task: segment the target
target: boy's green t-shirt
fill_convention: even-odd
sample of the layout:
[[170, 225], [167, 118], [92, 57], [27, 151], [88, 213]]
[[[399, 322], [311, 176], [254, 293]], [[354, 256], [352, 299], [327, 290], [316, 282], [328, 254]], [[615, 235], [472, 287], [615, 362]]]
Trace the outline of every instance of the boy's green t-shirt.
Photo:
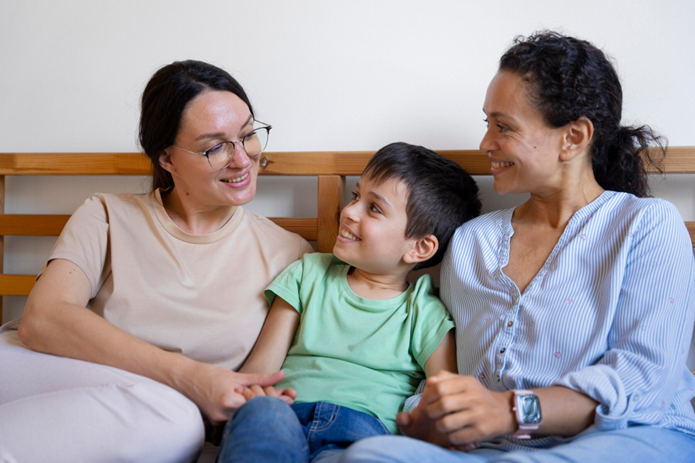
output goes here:
[[372, 300], [359, 297], [349, 288], [347, 281], [349, 266], [330, 254], [313, 253], [305, 255], [282, 272], [264, 292], [271, 305], [276, 295], [283, 298], [301, 314], [300, 322], [283, 367], [285, 377], [278, 387], [295, 389], [298, 394], [296, 403], [329, 402], [367, 413], [381, 420], [391, 432], [398, 433], [395, 418], [406, 398], [413, 394], [424, 376], [424, 365], [446, 334], [454, 325], [443, 303], [434, 295], [431, 277], [426, 274], [397, 298], [386, 300]]

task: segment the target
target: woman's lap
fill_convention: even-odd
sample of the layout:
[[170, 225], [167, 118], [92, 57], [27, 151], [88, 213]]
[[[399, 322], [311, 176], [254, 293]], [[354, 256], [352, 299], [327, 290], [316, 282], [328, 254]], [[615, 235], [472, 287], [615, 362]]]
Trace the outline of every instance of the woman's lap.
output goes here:
[[82, 361], [38, 353], [27, 348], [18, 340], [16, 330], [0, 333], [0, 414], [0, 461], [17, 461], [193, 461], [202, 447], [204, 432], [200, 413], [195, 405], [175, 390], [149, 379], [113, 368]]
[[643, 462], [656, 463], [683, 463], [692, 462], [695, 454], [695, 437], [679, 432], [656, 427], [644, 426], [606, 432], [598, 431], [584, 435], [567, 444], [544, 450], [524, 452], [519, 451], [513, 452], [490, 451], [483, 449], [469, 453], [449, 451], [436, 446], [402, 436], [377, 437], [363, 440], [350, 447], [343, 459], [343, 463], [376, 462], [426, 463], [430, 462], [445, 463], [576, 463], [596, 462], [605, 463]]

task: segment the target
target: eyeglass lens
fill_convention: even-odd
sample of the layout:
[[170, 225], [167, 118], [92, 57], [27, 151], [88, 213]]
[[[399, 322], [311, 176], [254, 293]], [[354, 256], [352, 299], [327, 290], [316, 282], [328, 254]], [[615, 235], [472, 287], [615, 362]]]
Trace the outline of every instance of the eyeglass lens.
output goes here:
[[[207, 151], [207, 157], [210, 164], [213, 169], [218, 170], [222, 169], [229, 165], [234, 156], [235, 142], [227, 141], [214, 146]], [[267, 127], [263, 127], [254, 130], [245, 136], [241, 141], [241, 143], [247, 155], [252, 157], [259, 156], [267, 144], [269, 131]]]

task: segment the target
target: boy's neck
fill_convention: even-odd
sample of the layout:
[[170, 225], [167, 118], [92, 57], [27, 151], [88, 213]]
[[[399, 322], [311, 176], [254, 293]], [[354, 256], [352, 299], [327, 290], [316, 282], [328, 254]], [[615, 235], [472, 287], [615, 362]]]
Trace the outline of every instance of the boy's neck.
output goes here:
[[348, 285], [353, 292], [358, 296], [366, 299], [379, 300], [391, 299], [397, 297], [405, 291], [408, 287], [408, 283], [406, 279], [407, 273], [387, 274], [374, 274], [366, 272], [357, 268], [353, 267], [347, 276]]

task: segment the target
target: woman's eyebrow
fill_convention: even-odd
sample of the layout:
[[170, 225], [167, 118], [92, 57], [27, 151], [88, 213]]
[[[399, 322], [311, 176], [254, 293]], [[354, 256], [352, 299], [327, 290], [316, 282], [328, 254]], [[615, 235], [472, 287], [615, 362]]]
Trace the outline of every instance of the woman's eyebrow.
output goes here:
[[512, 116], [505, 112], [493, 111], [492, 113], [488, 115], [489, 118], [493, 118], [498, 119], [501, 117], [511, 122], [516, 122], [516, 119]]
[[[203, 139], [209, 139], [224, 138], [226, 134], [221, 132], [217, 132], [215, 133], [211, 133], [199, 135], [199, 136], [195, 138], [195, 142]], [[250, 115], [249, 116], [242, 126], [242, 127], [246, 127], [248, 124], [253, 122], [253, 117], [254, 116]]]

